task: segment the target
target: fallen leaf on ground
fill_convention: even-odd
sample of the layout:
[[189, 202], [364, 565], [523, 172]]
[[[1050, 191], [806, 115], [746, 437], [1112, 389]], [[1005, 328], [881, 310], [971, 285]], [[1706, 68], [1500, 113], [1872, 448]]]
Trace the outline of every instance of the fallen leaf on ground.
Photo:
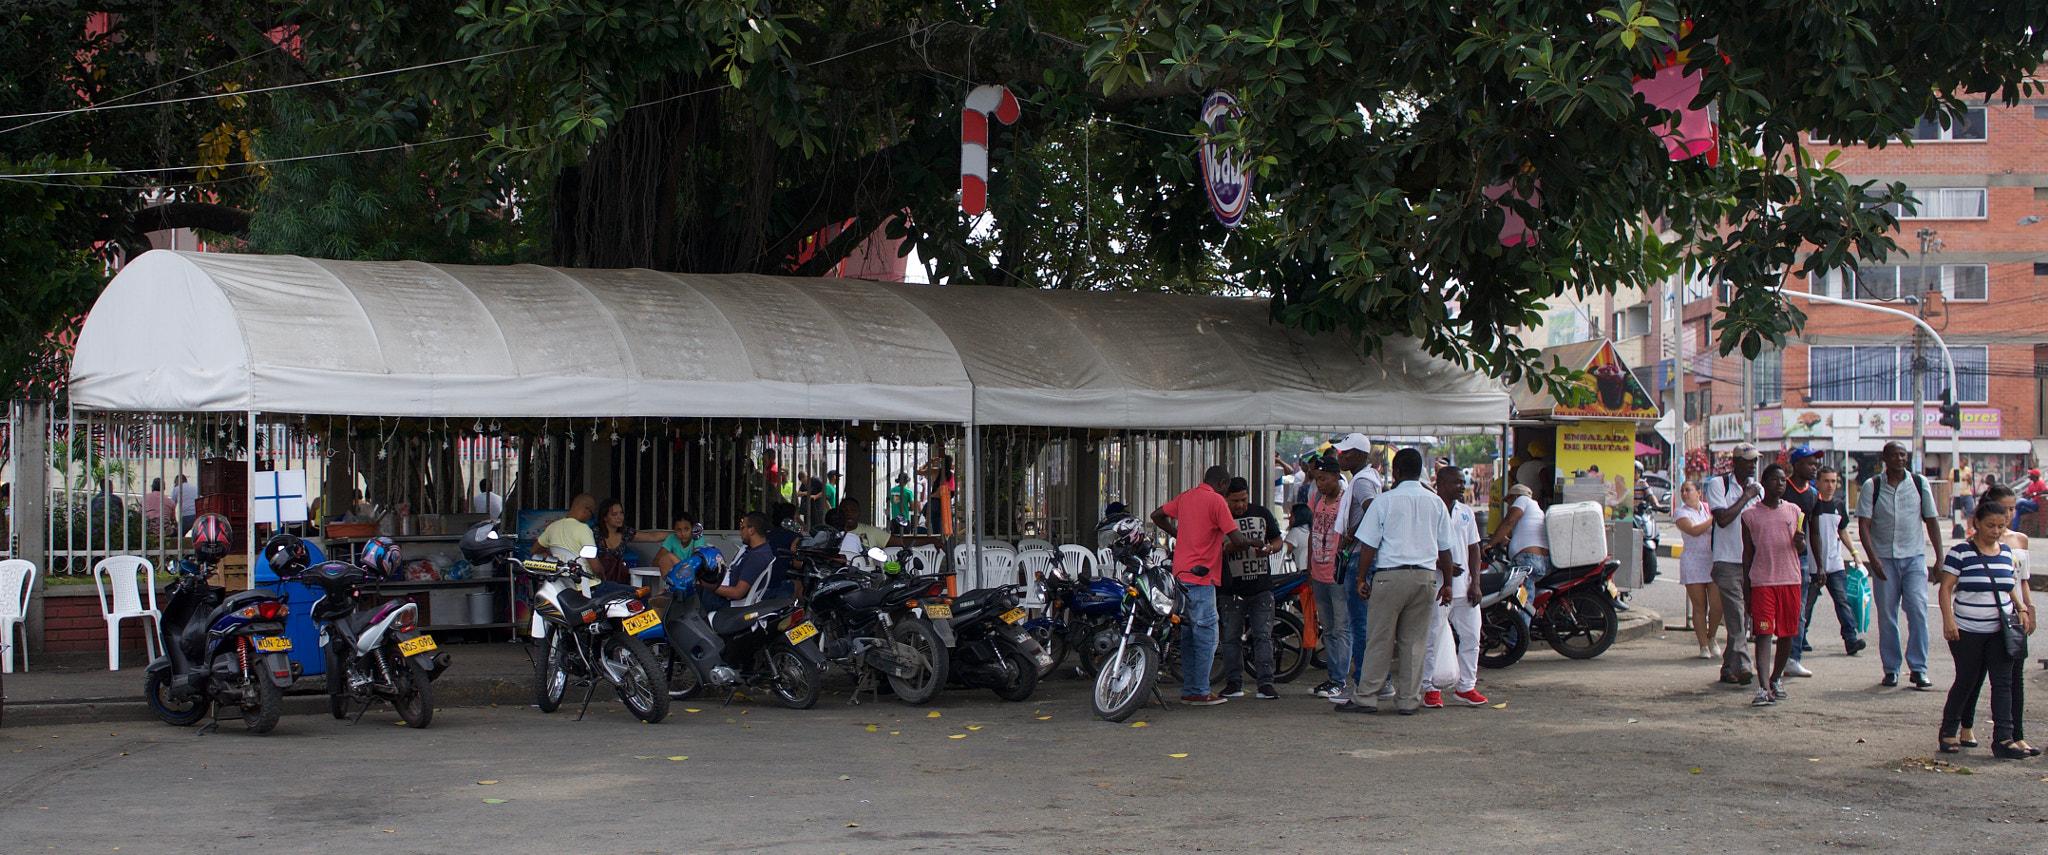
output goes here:
[[482, 801], [487, 804], [500, 804], [507, 803], [508, 800], [495, 798], [487, 798]]
[[1503, 709], [1508, 705], [1507, 702], [1503, 702], [1491, 705], [1495, 709]]
[[847, 823], [844, 827], [853, 828], [857, 828], [861, 826], [857, 823]]
[[851, 780], [851, 776], [847, 775], [838, 775], [838, 780], [846, 781], [847, 780]]
[[1820, 762], [1820, 758], [1808, 758], [1810, 763], [1811, 762]]
[[1144, 727], [1148, 726], [1148, 722], [1141, 721], [1139, 722], [1134, 722], [1129, 726], [1135, 728], [1140, 727]]
[[955, 734], [950, 736], [947, 738], [954, 739], [961, 739], [965, 738], [966, 734]]
[[928, 713], [927, 718], [941, 718], [941, 713], [937, 711], [932, 711]]
[[1046, 720], [1050, 720], [1053, 716], [1038, 716], [1037, 720], [1043, 721]]
[[633, 759], [640, 760], [654, 759], [654, 755], [635, 755]]
[[1186, 753], [1173, 753], [1166, 755], [1173, 758], [1185, 758], [1190, 755]]
[[889, 731], [890, 735], [900, 735], [900, 731]]
[[865, 726], [864, 730], [867, 732], [878, 732], [878, 726], [870, 724], [870, 725]]
[[1638, 723], [1638, 719], [1633, 718], [1629, 718], [1624, 723], [1631, 724]]
[[690, 713], [697, 713], [702, 711], [696, 708], [685, 708], [685, 712]]
[[480, 780], [476, 782], [479, 785], [494, 785], [500, 782], [496, 780]]
[[1700, 774], [1703, 770], [1699, 767], [1693, 767], [1687, 771], [1691, 774]]
[[686, 755], [667, 756], [668, 761], [683, 761], [690, 758]]
[[967, 730], [974, 731], [978, 731], [984, 727], [979, 725], [975, 725], [973, 726], [968, 726]]

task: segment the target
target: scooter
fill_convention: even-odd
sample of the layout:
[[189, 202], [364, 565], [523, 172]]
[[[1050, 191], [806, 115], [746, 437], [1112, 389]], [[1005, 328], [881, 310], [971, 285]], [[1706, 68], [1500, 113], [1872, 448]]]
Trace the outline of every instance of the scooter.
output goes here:
[[1518, 662], [1527, 652], [1531, 639], [1529, 618], [1523, 607], [1529, 568], [1511, 565], [1505, 546], [1487, 549], [1485, 557], [1486, 563], [1479, 576], [1481, 587], [1481, 629], [1479, 664], [1489, 668], [1505, 668]]
[[[430, 684], [451, 664], [448, 653], [438, 650], [434, 639], [417, 627], [418, 606], [408, 598], [379, 603], [365, 600], [365, 592], [400, 563], [396, 544], [387, 544], [388, 552], [380, 551], [373, 568], [341, 561], [327, 561], [300, 572], [295, 580], [321, 589], [323, 596], [312, 605], [311, 615], [318, 624], [325, 663], [330, 714], [337, 719], [347, 718], [350, 704], [360, 704], [354, 720], [358, 721], [376, 701], [387, 701], [405, 724], [418, 729], [429, 726], [434, 710]], [[267, 547], [273, 569], [282, 566], [274, 551]]]
[[810, 709], [819, 698], [824, 657], [817, 640], [818, 630], [793, 599], [769, 599], [748, 606], [719, 609], [707, 618], [695, 585], [699, 578], [719, 578], [724, 560], [716, 548], [704, 547], [677, 564], [664, 578], [669, 601], [663, 621], [664, 640], [654, 642], [651, 646], [666, 675], [669, 697], [679, 700], [692, 698], [708, 687], [763, 687], [791, 709]]
[[283, 691], [294, 682], [303, 669], [287, 657], [292, 643], [283, 635], [289, 606], [274, 590], [254, 589], [227, 595], [224, 589], [207, 583], [218, 563], [231, 549], [226, 518], [209, 513], [193, 523], [196, 561], [180, 561], [178, 575], [165, 592], [168, 603], [159, 626], [164, 654], [149, 664], [143, 694], [154, 715], [169, 725], [188, 726], [198, 723], [216, 706], [238, 706], [251, 733], [266, 734], [276, 726], [282, 711]]

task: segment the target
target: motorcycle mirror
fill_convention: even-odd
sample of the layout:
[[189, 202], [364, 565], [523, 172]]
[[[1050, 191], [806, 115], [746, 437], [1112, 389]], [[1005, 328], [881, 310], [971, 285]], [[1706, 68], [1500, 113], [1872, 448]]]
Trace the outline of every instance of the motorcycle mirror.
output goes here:
[[882, 549], [878, 547], [870, 547], [865, 554], [871, 560], [879, 563], [888, 561], [887, 553]]
[[593, 545], [585, 545], [580, 549], [578, 554], [580, 558], [587, 559], [595, 559], [598, 555], [598, 549]]

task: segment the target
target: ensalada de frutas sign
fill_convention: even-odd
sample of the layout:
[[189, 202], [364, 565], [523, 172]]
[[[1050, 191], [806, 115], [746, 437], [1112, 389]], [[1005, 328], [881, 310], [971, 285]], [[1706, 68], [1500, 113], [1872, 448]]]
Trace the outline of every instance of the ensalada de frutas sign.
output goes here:
[[1612, 342], [1603, 341], [1583, 367], [1586, 376], [1578, 384], [1592, 393], [1590, 402], [1577, 406], [1560, 404], [1551, 411], [1552, 418], [1633, 420], [1656, 421], [1661, 414], [1655, 400], [1615, 351]]
[[1201, 165], [1206, 195], [1218, 220], [1227, 227], [1237, 227], [1248, 207], [1251, 179], [1246, 163], [1239, 152], [1219, 146], [1215, 141], [1215, 135], [1226, 132], [1229, 121], [1242, 114], [1231, 95], [1220, 90], [1211, 93], [1204, 103], [1200, 119], [1210, 132], [1201, 149]]

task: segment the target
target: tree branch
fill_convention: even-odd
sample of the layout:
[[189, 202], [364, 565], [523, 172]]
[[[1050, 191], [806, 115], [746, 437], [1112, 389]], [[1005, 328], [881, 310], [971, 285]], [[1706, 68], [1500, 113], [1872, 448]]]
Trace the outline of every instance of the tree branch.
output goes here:
[[[788, 24], [802, 39], [799, 57], [808, 63], [811, 82], [830, 88], [853, 90], [868, 89], [887, 79], [908, 74], [936, 72], [982, 83], [1024, 81], [1038, 85], [1047, 70], [1059, 69], [1078, 75], [1086, 44], [1033, 30], [1023, 48], [1007, 35], [960, 23], [896, 24], [859, 32], [834, 32], [800, 19]], [[1105, 100], [1119, 103], [1203, 94], [1206, 88], [1195, 85], [1185, 74], [1177, 73], [1135, 87], [1123, 86]]]

